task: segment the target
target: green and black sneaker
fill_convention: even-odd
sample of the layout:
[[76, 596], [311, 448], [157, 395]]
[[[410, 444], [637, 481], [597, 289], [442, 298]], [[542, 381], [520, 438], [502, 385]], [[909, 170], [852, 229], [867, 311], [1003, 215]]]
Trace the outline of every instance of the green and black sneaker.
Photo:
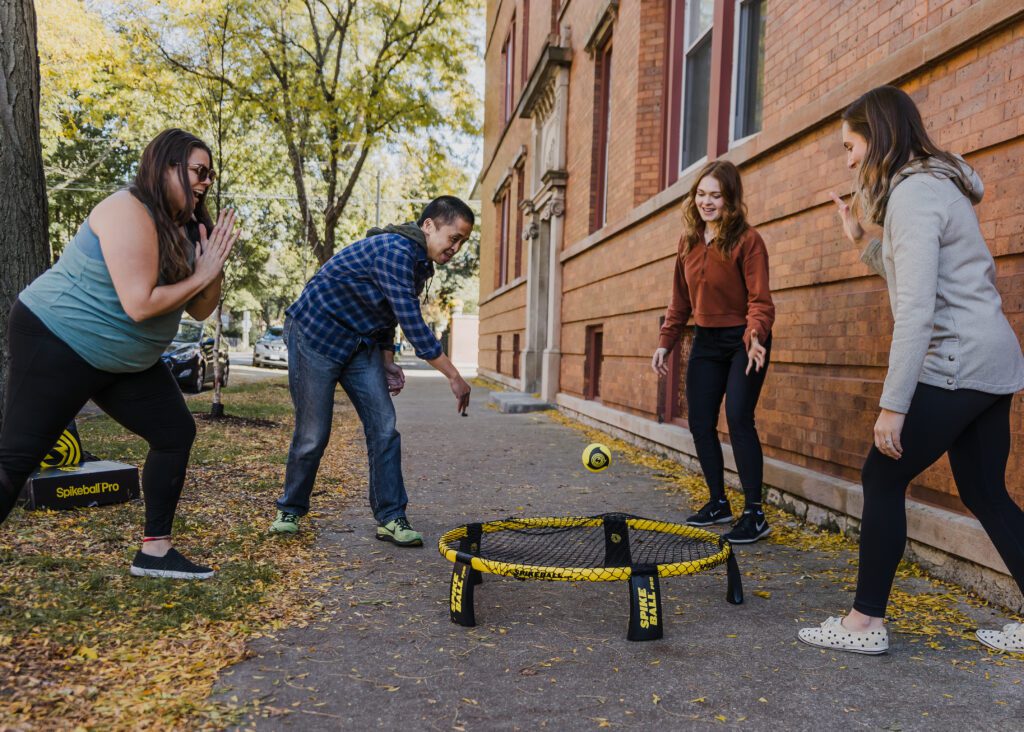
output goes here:
[[378, 540], [389, 541], [399, 546], [423, 546], [422, 534], [412, 529], [406, 517], [400, 516], [384, 525], [378, 526], [376, 530], [376, 537]]
[[299, 528], [298, 523], [300, 518], [298, 514], [286, 511], [278, 510], [276, 519], [269, 528], [269, 532], [273, 534], [294, 534], [298, 532]]

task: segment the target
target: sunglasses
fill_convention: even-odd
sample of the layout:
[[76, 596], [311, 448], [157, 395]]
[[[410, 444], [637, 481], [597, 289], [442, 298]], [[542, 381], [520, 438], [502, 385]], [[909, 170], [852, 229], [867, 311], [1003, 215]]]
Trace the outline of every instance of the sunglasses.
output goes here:
[[211, 184], [216, 180], [216, 172], [211, 168], [201, 164], [188, 164], [188, 169], [196, 173], [199, 183], [205, 182], [208, 180]]

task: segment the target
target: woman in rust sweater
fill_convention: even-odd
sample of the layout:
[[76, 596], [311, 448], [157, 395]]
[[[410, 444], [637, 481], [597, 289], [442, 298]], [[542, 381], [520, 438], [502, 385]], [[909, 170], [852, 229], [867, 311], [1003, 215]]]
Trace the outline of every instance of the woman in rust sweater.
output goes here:
[[732, 522], [733, 515], [724, 491], [724, 462], [717, 427], [723, 395], [732, 448], [745, 500], [743, 513], [726, 537], [733, 543], [753, 543], [770, 533], [762, 508], [763, 454], [753, 418], [770, 357], [774, 306], [770, 292], [767, 250], [761, 237], [746, 221], [739, 170], [729, 161], [714, 161], [702, 168], [684, 203], [685, 230], [680, 240], [671, 299], [651, 366], [661, 377], [668, 373], [667, 360], [692, 313], [696, 328], [686, 373], [686, 393], [689, 425], [710, 494], [709, 502], [686, 521], [689, 525], [702, 526]]

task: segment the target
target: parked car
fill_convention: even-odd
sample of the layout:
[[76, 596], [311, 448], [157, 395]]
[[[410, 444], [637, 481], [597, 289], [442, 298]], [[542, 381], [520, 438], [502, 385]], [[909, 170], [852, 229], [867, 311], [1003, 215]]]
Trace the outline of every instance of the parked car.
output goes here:
[[[163, 354], [162, 359], [168, 366], [182, 389], [198, 394], [207, 382], [212, 384], [215, 378], [214, 363], [214, 339], [211, 333], [205, 331], [203, 323], [187, 319], [183, 319], [174, 338]], [[222, 386], [227, 386], [230, 367], [227, 350], [222, 346], [217, 356], [222, 368]]]
[[253, 367], [288, 367], [288, 358], [287, 345], [283, 336], [283, 326], [271, 326], [255, 344], [252, 363]]

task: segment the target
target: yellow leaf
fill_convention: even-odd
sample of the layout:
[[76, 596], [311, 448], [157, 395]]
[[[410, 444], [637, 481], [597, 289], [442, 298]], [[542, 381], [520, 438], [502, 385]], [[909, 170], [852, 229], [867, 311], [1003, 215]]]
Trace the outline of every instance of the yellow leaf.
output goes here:
[[769, 591], [758, 590], [753, 592], [753, 594], [764, 599], [770, 599], [771, 595]]
[[655, 705], [659, 703], [661, 699], [659, 695], [652, 693], [652, 700]]
[[94, 648], [86, 646], [80, 646], [76, 651], [76, 655], [89, 660], [97, 660], [99, 657], [97, 652]]
[[768, 701], [765, 697], [761, 697], [757, 700], [762, 703], [767, 703]]
[[707, 700], [706, 699], [705, 697], [701, 697], [690, 700], [690, 703], [703, 703]]
[[716, 714], [715, 719], [722, 722], [726, 722], [728, 718], [723, 715], [717, 715]]

